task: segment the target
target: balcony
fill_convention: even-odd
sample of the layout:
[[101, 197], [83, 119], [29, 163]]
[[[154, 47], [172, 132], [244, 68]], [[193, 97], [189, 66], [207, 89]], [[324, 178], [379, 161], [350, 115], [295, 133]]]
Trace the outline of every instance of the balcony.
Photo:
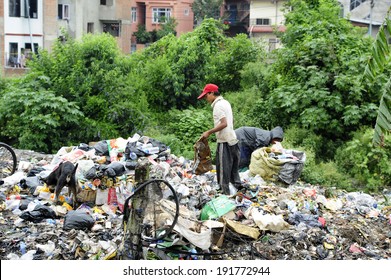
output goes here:
[[225, 1], [223, 13], [224, 23], [230, 26], [241, 26], [248, 27], [249, 23], [250, 5], [249, 1], [230, 0], [232, 1]]

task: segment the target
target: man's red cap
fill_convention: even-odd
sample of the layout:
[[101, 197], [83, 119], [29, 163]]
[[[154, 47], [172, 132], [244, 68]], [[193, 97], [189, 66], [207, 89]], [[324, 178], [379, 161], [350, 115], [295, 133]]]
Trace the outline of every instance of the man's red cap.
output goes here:
[[218, 86], [214, 84], [206, 84], [204, 88], [202, 93], [199, 95], [197, 99], [202, 99], [207, 93], [212, 92], [218, 92]]

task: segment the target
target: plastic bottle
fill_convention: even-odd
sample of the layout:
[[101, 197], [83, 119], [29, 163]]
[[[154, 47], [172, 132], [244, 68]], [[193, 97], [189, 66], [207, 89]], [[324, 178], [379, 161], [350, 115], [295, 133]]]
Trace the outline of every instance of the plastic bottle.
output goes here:
[[[190, 259], [194, 260], [198, 260], [198, 256], [196, 255], [190, 255]], [[189, 252], [194, 253], [196, 254], [197, 252], [193, 247], [190, 251], [189, 249]]]
[[158, 153], [160, 149], [158, 148], [160, 147], [149, 147], [151, 148], [147, 148], [143, 149], [143, 152], [147, 154], [154, 154]]
[[136, 160], [137, 158], [137, 157], [136, 153], [132, 152], [131, 153], [130, 151], [129, 156], [131, 160]]
[[112, 149], [109, 154], [110, 154], [110, 160], [111, 162], [118, 161], [118, 153], [117, 149]]
[[20, 251], [22, 255], [26, 254], [26, 245], [24, 241], [21, 241], [19, 245], [20, 247]]

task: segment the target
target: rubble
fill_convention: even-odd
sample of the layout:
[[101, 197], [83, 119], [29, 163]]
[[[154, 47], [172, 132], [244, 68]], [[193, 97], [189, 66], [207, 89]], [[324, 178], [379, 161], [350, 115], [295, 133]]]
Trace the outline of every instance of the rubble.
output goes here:
[[[191, 173], [193, 161], [172, 155], [167, 147], [155, 139], [135, 137], [125, 140], [121, 138], [97, 143], [95, 150], [92, 145], [81, 144], [77, 147], [62, 147], [56, 155], [46, 155], [29, 151], [16, 150], [19, 162], [18, 171], [13, 175], [4, 179], [0, 189], [0, 259], [16, 260], [20, 259], [69, 260], [85, 259], [104, 260], [136, 257], [131, 253], [136, 249], [144, 259], [281, 260], [320, 260], [391, 259], [391, 254], [391, 192], [387, 189], [381, 194], [372, 195], [359, 192], [332, 191], [300, 182], [289, 185], [282, 182], [265, 181], [258, 175], [252, 175], [249, 170], [240, 173], [246, 187], [238, 192], [231, 185], [231, 196], [222, 195], [217, 184], [214, 170], [198, 175]], [[78, 164], [77, 177], [80, 189], [77, 198], [80, 205], [76, 210], [71, 208], [72, 197], [68, 197], [65, 187], [60, 197], [61, 203], [55, 204], [47, 187], [40, 179], [49, 173], [64, 159]], [[156, 187], [144, 191], [139, 202], [133, 201], [140, 185], [147, 178], [157, 179], [150, 184]], [[130, 216], [142, 214], [144, 220], [139, 229], [129, 229]], [[166, 237], [156, 240], [149, 237], [154, 235]], [[136, 171], [139, 166], [149, 166], [144, 170]], [[156, 204], [145, 204], [147, 200], [155, 200]], [[141, 230], [138, 240], [133, 235]], [[179, 205], [176, 211], [176, 198]]]

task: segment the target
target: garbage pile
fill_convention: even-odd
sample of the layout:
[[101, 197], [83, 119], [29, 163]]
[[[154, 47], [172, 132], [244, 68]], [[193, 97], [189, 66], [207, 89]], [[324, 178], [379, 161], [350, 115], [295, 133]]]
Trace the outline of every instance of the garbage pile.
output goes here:
[[[71, 260], [80, 259], [103, 260], [129, 258], [156, 259], [178, 259], [245, 260], [249, 259], [288, 260], [391, 259], [391, 191], [387, 190], [378, 195], [329, 189], [297, 182], [290, 185], [279, 182], [265, 181], [261, 176], [252, 174], [250, 170], [239, 173], [246, 188], [238, 191], [231, 185], [231, 195], [223, 195], [217, 184], [215, 170], [199, 175], [192, 173], [194, 161], [172, 155], [169, 147], [157, 140], [137, 134], [127, 139], [119, 138], [96, 143], [62, 148], [54, 155], [47, 155], [26, 151], [17, 151], [19, 162], [18, 171], [11, 176], [3, 179], [0, 188], [0, 259], [28, 259], [60, 259]], [[72, 207], [75, 198], [69, 194], [66, 186], [62, 189], [56, 203], [54, 194], [44, 180], [63, 161], [71, 161], [77, 168], [76, 175], [78, 188], [76, 209]], [[136, 194], [146, 179], [155, 179], [159, 188], [146, 192], [137, 200]], [[141, 221], [134, 224], [135, 218]]]

